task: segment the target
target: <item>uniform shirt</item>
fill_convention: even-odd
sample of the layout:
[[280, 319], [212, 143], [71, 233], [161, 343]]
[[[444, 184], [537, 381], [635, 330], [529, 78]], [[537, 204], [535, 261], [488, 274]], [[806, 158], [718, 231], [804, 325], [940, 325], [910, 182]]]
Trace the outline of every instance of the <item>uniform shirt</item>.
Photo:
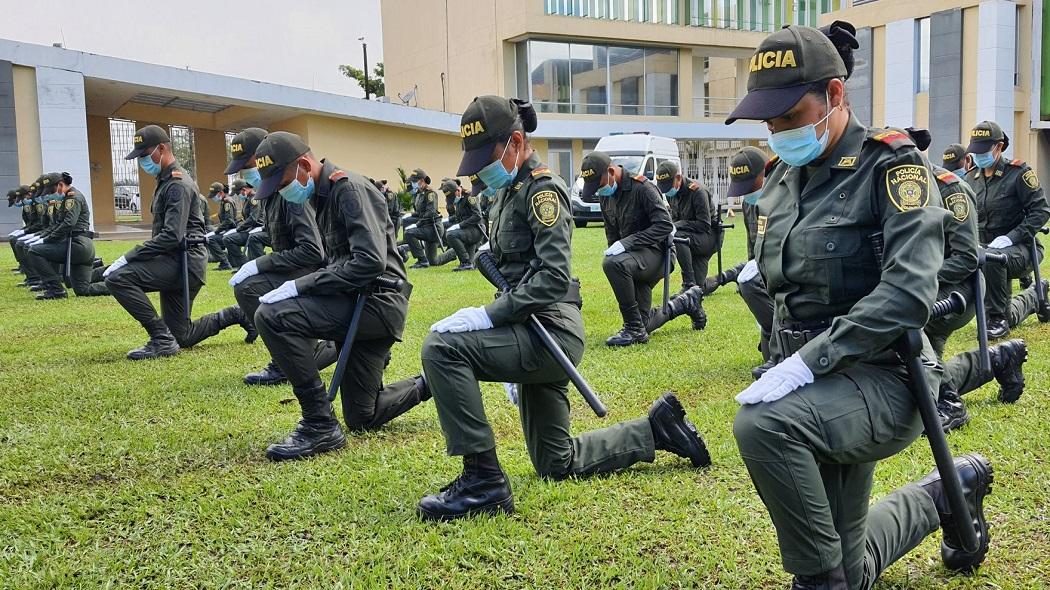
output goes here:
[[[563, 180], [542, 163], [535, 151], [521, 166], [510, 186], [496, 192], [490, 212], [492, 226], [491, 251], [499, 270], [514, 288], [485, 306], [488, 315], [495, 327], [524, 323], [531, 314], [536, 314], [540, 321], [557, 330], [565, 323], [554, 304], [580, 299], [571, 290], [571, 251], [572, 217], [567, 188]], [[518, 284], [534, 258], [543, 262], [539, 270], [526, 284]], [[581, 323], [577, 336], [583, 337]]]
[[236, 203], [228, 196], [223, 196], [220, 200], [219, 204], [218, 219], [219, 223], [215, 230], [217, 233], [224, 232], [237, 227], [237, 210]]
[[938, 282], [942, 290], [961, 283], [969, 279], [978, 267], [978, 240], [976, 207], [972, 189], [954, 173], [936, 165], [931, 165], [942, 198], [943, 206], [952, 214], [946, 219], [944, 260], [938, 275]]
[[413, 209], [416, 220], [416, 225], [422, 227], [428, 225], [434, 225], [440, 217], [437, 206], [437, 193], [433, 190], [429, 188], [418, 190], [413, 199]]
[[[811, 166], [793, 167], [780, 162], [770, 170], [759, 205], [755, 250], [758, 265], [775, 304], [774, 323], [777, 329], [804, 327], [791, 324], [826, 321], [828, 328], [797, 351], [815, 376], [835, 372], [861, 360], [873, 361], [893, 355], [883, 355], [906, 330], [924, 328], [937, 294], [937, 274], [943, 260], [945, 212], [926, 161], [908, 136], [896, 131], [867, 129], [851, 114], [848, 124], [829, 157]], [[783, 358], [776, 338], [772, 341], [775, 358]], [[881, 240], [882, 265], [878, 253]]]
[[23, 226], [27, 228], [31, 226], [33, 222], [33, 216], [34, 216], [32, 203], [27, 203], [23, 201], [22, 208], [22, 216]]
[[672, 229], [671, 217], [665, 200], [655, 185], [644, 176], [631, 177], [624, 173], [616, 190], [612, 196], [599, 198], [608, 244], [620, 241], [627, 251], [652, 248], [663, 252]]
[[402, 213], [402, 209], [400, 201], [396, 193], [395, 193], [387, 187], [383, 192], [385, 199], [386, 197], [388, 213], [391, 220], [395, 220], [400, 218]]
[[[123, 255], [128, 262], [145, 261], [158, 257], [170, 257], [179, 259], [184, 239], [202, 240], [204, 233], [204, 221], [197, 203], [199, 192], [196, 184], [185, 170], [174, 163], [162, 169], [158, 176], [151, 209], [153, 217], [151, 238]], [[208, 253], [202, 243], [189, 248], [190, 273], [203, 283]]]
[[453, 208], [450, 212], [450, 222], [451, 220], [451, 212], [454, 211], [455, 215], [455, 220], [453, 224], [459, 224], [462, 230], [471, 227], [476, 227], [480, 228], [482, 217], [477, 198], [473, 196], [459, 196], [454, 199]]
[[208, 202], [203, 196], [198, 194], [197, 199], [198, 204], [202, 218], [204, 221], [205, 231], [206, 233], [214, 229], [210, 222], [210, 212]]
[[251, 193], [244, 203], [242, 210], [242, 222], [236, 228], [238, 232], [246, 232], [263, 225], [262, 208], [258, 199], [256, 198], [255, 193]]
[[[360, 175], [340, 169], [333, 163], [322, 161], [322, 167], [311, 203], [316, 210], [317, 222], [326, 255], [326, 264], [315, 272], [294, 280], [299, 295], [349, 295], [369, 287], [380, 275], [407, 281], [404, 264], [398, 252], [392, 224], [388, 217], [385, 198], [372, 183]], [[407, 294], [379, 291], [369, 297], [367, 305], [386, 325], [395, 338], [401, 338], [408, 305]]]
[[289, 273], [300, 269], [316, 270], [324, 263], [324, 253], [313, 207], [309, 201], [302, 204], [291, 203], [277, 195], [272, 195], [263, 201], [264, 219], [265, 230], [270, 237], [272, 252], [256, 259], [256, 263], [260, 272], [273, 273]]
[[458, 218], [456, 215], [456, 211], [455, 204], [458, 198], [454, 193], [445, 196], [446, 211], [448, 215], [449, 224], [454, 224], [458, 222]]
[[52, 243], [63, 242], [72, 235], [77, 235], [90, 230], [90, 213], [85, 197], [74, 187], [70, 187], [56, 208], [57, 211], [55, 221], [44, 240], [45, 243]]
[[757, 236], [759, 209], [757, 201], [750, 204], [747, 200], [743, 200], [741, 204], [741, 209], [746, 231], [747, 239], [747, 244], [748, 260], [754, 259], [755, 255], [754, 251], [754, 247]]
[[994, 166], [990, 177], [986, 177], [983, 170], [976, 167], [966, 174], [966, 180], [973, 190], [977, 207], [979, 239], [985, 245], [1001, 235], [1009, 237], [1014, 244], [1028, 243], [1039, 229], [1045, 225], [1050, 217], [1050, 209], [1036, 175], [1023, 161], [1017, 160], [1008, 161], [1000, 157]]
[[712, 233], [712, 218], [714, 214], [711, 208], [711, 197], [706, 188], [696, 181], [684, 179], [681, 187], [676, 195], [667, 199], [668, 206], [672, 220], [676, 229], [681, 233], [706, 234]]

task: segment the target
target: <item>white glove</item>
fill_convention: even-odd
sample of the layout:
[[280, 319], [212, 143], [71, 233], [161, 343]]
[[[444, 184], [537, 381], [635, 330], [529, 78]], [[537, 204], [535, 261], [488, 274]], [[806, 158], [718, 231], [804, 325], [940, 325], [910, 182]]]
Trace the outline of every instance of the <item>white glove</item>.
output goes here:
[[288, 280], [283, 283], [277, 288], [268, 292], [259, 298], [260, 303], [265, 304], [270, 304], [298, 296], [298, 292], [294, 280]]
[[209, 238], [214, 237], [216, 232], [214, 231], [210, 231], [204, 235], [205, 238]]
[[224, 236], [228, 236], [232, 234], [237, 232], [237, 229], [235, 228], [227, 231], [222, 234]]
[[992, 249], [1002, 249], [1007, 248], [1013, 245], [1012, 240], [1008, 236], [1002, 235], [997, 237], [989, 243], [988, 247]]
[[108, 277], [111, 273], [127, 264], [127, 259], [123, 255], [109, 265], [109, 267], [103, 272], [103, 277]]
[[490, 242], [487, 241], [478, 248], [477, 252], [489, 251], [491, 250], [490, 246]]
[[460, 224], [456, 224], [452, 226], [451, 226], [446, 230], [448, 231], [452, 231], [457, 230], [460, 228]]
[[19, 237], [17, 241], [24, 242], [28, 241], [36, 237], [36, 233], [32, 233], [30, 234], [23, 234], [23, 235]]
[[625, 248], [621, 242], [619, 239], [603, 252], [605, 256], [614, 256], [625, 252]]
[[247, 233], [252, 234], [258, 233], [264, 230], [264, 227], [260, 226], [255, 228], [254, 228]]
[[435, 323], [430, 328], [432, 332], [436, 332], [443, 333], [447, 332], [456, 333], [489, 329], [494, 326], [484, 307], [467, 307], [459, 310], [450, 316]]
[[23, 229], [19, 229], [14, 231], [9, 234], [9, 237], [19, 237], [24, 235], [25, 234], [25, 230]]
[[747, 404], [766, 403], [778, 400], [802, 386], [813, 383], [814, 376], [809, 368], [796, 352], [779, 364], [771, 368], [758, 379], [735, 397], [736, 401], [743, 405]]
[[44, 238], [38, 236], [26, 242], [27, 245], [30, 246], [44, 242]]
[[404, 228], [405, 230], [409, 230], [413, 229], [417, 227], [417, 224], [413, 224]]
[[406, 220], [411, 217], [411, 214], [406, 214], [401, 217], [402, 220]]
[[256, 260], [250, 260], [241, 266], [240, 268], [229, 281], [230, 286], [235, 286], [246, 279], [259, 273]]
[[514, 383], [509, 383], [503, 382], [502, 385], [507, 395], [508, 399], [513, 405], [518, 406], [519, 404], [519, 388], [518, 384]]
[[760, 273], [755, 258], [747, 262], [738, 274], [736, 282], [739, 284], [743, 284], [748, 282], [755, 278]]

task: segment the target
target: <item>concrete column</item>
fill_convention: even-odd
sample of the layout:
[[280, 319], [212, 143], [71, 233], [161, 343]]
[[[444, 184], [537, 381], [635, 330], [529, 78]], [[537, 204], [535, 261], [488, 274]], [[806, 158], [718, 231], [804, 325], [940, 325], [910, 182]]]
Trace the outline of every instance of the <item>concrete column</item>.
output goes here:
[[[989, 0], [979, 4], [979, 20], [977, 54], [977, 69], [981, 82], [977, 85], [976, 117], [971, 126], [982, 120], [992, 120], [999, 124], [1011, 140], [1011, 145], [1015, 139], [1014, 128], [1014, 82], [1016, 31], [1015, 23], [1017, 6], [1011, 0]], [[1008, 155], [1013, 153], [1012, 144], [1006, 151]]]
[[911, 18], [888, 23], [886, 27], [885, 42], [885, 125], [903, 128], [914, 125], [915, 112], [914, 89], [917, 66], [915, 61], [916, 47], [915, 21]]
[[932, 139], [929, 153], [933, 160], [950, 144], [958, 141], [961, 134], [959, 112], [962, 104], [963, 24], [963, 14], [961, 9], [955, 9], [931, 14], [930, 55], [929, 129]]
[[66, 171], [73, 177], [74, 185], [84, 194], [90, 209], [92, 204], [85, 93], [83, 75], [78, 72], [42, 67], [37, 67], [36, 72], [37, 94], [43, 170], [48, 171]]
[[854, 70], [847, 83], [850, 105], [851, 109], [861, 122], [866, 125], [872, 125], [873, 79], [872, 73], [873, 55], [873, 37], [871, 28], [864, 27], [857, 31], [857, 37], [860, 47], [854, 51]]
[[[87, 116], [89, 160], [91, 171], [92, 219], [97, 226], [110, 226], [115, 224], [114, 188], [113, 183], [113, 164], [109, 118], [100, 116]], [[83, 183], [76, 179], [79, 187]]]
[[[0, 188], [5, 196], [8, 190], [21, 184], [18, 166], [18, 152], [16, 126], [13, 74], [12, 64], [7, 61], [0, 61]], [[0, 203], [0, 237], [21, 226], [21, 208], [10, 208]]]

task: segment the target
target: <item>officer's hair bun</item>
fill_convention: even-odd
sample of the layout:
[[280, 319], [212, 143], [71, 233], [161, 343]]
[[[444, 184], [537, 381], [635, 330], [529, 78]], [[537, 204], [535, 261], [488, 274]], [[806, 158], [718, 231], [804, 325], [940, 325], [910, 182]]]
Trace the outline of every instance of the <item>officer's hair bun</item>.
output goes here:
[[62, 182], [66, 184], [67, 185], [72, 185], [73, 181], [72, 177], [71, 176], [68, 172], [62, 172], [61, 174], [62, 178]]
[[531, 133], [535, 131], [538, 125], [538, 121], [536, 112], [530, 101], [519, 99], [511, 99], [511, 101], [516, 107], [518, 116], [521, 121], [523, 129], [526, 133]]

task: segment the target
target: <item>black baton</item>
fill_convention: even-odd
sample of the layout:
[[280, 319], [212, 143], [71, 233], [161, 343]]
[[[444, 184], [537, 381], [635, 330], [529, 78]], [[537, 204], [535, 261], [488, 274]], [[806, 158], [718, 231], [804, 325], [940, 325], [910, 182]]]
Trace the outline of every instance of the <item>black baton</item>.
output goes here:
[[[329, 387], [328, 398], [330, 402], [334, 400], [345, 371], [350, 351], [356, 336], [365, 304], [371, 291], [361, 291], [356, 296], [355, 302], [348, 329], [338, 356], [336, 367]], [[401, 292], [405, 284], [404, 280], [380, 276], [372, 284], [373, 288], [377, 286]]]
[[[947, 442], [937, 410], [935, 398], [927, 380], [921, 354], [923, 343], [921, 329], [908, 329], [897, 343], [898, 352], [906, 362], [909, 377], [908, 384], [918, 408], [938, 471], [941, 476], [957, 529], [957, 533], [965, 551], [972, 553], [978, 550], [978, 535], [972, 524], [972, 518], [963, 491], [960, 478]], [[966, 305], [965, 297], [954, 291], [947, 299], [936, 302], [932, 308], [930, 320], [963, 311]]]
[[[530, 314], [527, 324], [530, 330], [540, 339], [544, 346], [555, 359], [584, 398], [587, 403], [597, 416], [602, 417], [607, 416], [607, 409], [555, 340], [534, 314]], [[486, 251], [478, 254], [476, 260], [477, 266], [481, 274], [498, 289], [503, 292], [508, 292], [512, 290], [512, 286], [499, 270], [496, 262], [490, 252]], [[529, 270], [523, 278], [523, 282], [539, 271], [540, 262], [534, 259]]]
[[992, 371], [988, 339], [986, 306], [984, 301], [985, 293], [984, 275], [982, 270], [988, 260], [1003, 264], [1007, 263], [1007, 258], [1005, 254], [989, 252], [982, 248], [978, 248], [978, 269], [972, 276], [975, 305], [979, 351], [978, 361], [981, 372], [985, 375], [991, 375]]
[[[1036, 286], [1037, 299], [1040, 310], [1045, 309], [1047, 304], [1047, 294], [1042, 284], [1041, 273], [1039, 266], [1039, 257], [1037, 236], [1033, 235], [1030, 244], [1030, 254]], [[1046, 227], [1042, 227], [1037, 233], [1050, 234], [1050, 228]]]
[[191, 307], [188, 266], [189, 268], [188, 250], [191, 246], [206, 244], [207, 238], [202, 237], [197, 239], [184, 238], [181, 250], [181, 265], [184, 309], [188, 321], [192, 318], [190, 306]]

